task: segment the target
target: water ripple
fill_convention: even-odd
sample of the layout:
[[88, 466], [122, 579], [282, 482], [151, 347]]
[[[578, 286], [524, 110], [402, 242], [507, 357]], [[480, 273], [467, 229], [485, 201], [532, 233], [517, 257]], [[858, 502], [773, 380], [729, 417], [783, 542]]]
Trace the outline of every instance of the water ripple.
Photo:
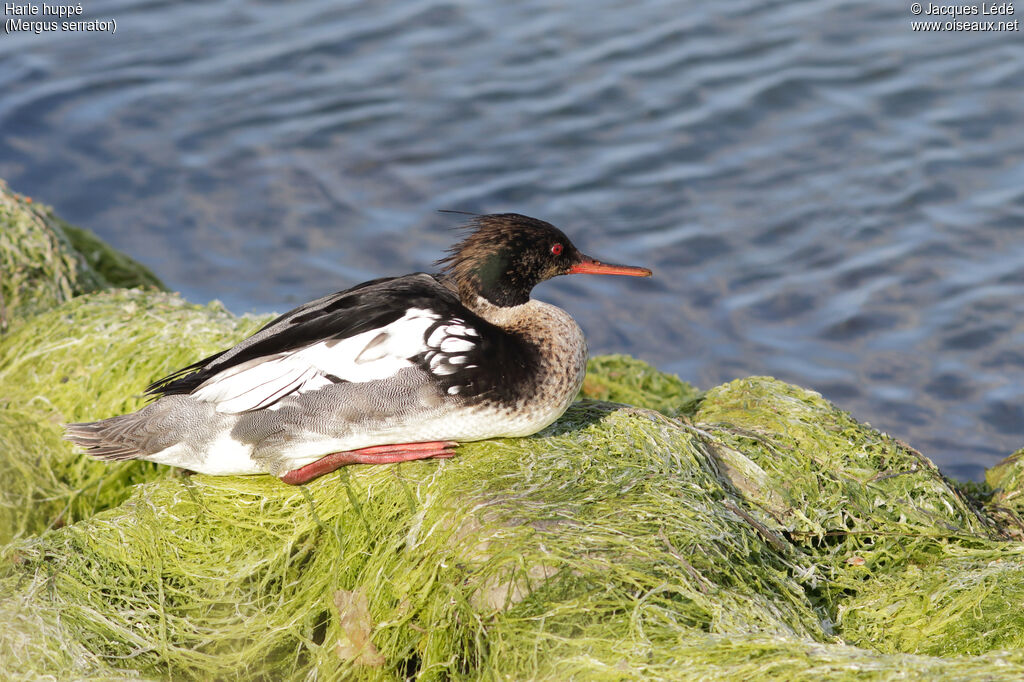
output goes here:
[[745, 374], [771, 374], [817, 388], [854, 414], [918, 445], [954, 475], [972, 475], [1024, 443], [1024, 138], [1024, 55], [1015, 34], [914, 34], [904, 6], [831, 0], [672, 3], [667, 0], [486, 4], [429, 0], [392, 4], [323, 1], [190, 3], [120, 0], [86, 12], [118, 19], [117, 35], [7, 35], [0, 47], [0, 176], [155, 267], [166, 280], [195, 300], [220, 298], [236, 311], [279, 309], [380, 274], [425, 269], [447, 244], [453, 220], [432, 210], [523, 211], [554, 220], [597, 256], [651, 265], [658, 277], [646, 282], [572, 278], [543, 285], [538, 293], [576, 313], [596, 352], [631, 351], [706, 387]]

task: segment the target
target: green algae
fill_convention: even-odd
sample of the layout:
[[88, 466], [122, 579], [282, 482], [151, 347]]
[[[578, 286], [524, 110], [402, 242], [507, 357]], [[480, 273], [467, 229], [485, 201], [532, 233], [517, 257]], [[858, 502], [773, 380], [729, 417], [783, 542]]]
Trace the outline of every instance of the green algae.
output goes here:
[[985, 482], [993, 494], [988, 501], [990, 505], [1020, 513], [1024, 512], [1024, 448], [1021, 448], [991, 468], [986, 471]]
[[756, 484], [746, 483], [745, 495], [765, 512], [761, 520], [807, 542], [840, 536], [848, 547], [864, 534], [874, 538], [881, 534], [918, 537], [989, 537], [990, 525], [933, 463], [912, 448], [854, 420], [814, 392], [762, 377], [753, 377], [732, 382], [708, 391], [693, 421], [716, 437], [716, 455], [730, 463], [743, 458], [760, 472], [761, 479]]
[[149, 269], [108, 246], [90, 232], [70, 225], [55, 215], [51, 208], [11, 191], [4, 181], [0, 180], [0, 300], [0, 333], [4, 331], [16, 321], [55, 306], [83, 293], [95, 292], [113, 286], [146, 286], [163, 289], [163, 285]]
[[143, 391], [149, 382], [236, 342], [259, 327], [265, 319], [233, 316], [216, 303], [205, 306], [190, 305], [175, 295], [137, 290], [117, 290], [77, 297], [50, 311], [33, 317], [0, 338], [0, 464], [8, 480], [0, 489], [0, 543], [78, 520], [95, 511], [119, 504], [130, 493], [130, 485], [169, 473], [150, 463], [135, 461], [123, 467], [114, 467], [73, 452], [70, 444], [61, 440], [63, 423], [94, 420], [132, 411], [144, 405]]
[[1007, 539], [1020, 536], [1020, 452], [989, 473], [988, 489], [964, 492], [916, 450], [851, 418], [815, 393], [761, 376], [740, 380], [704, 392], [625, 355], [591, 359], [581, 401], [536, 437], [464, 444], [454, 459], [343, 469], [296, 489], [270, 477], [183, 477], [173, 469], [140, 462], [100, 463], [75, 453], [60, 439], [62, 422], [96, 419], [139, 408], [148, 382], [245, 337], [265, 320], [233, 317], [218, 305], [198, 306], [150, 289], [79, 295], [111, 284], [158, 284], [101, 243], [62, 226], [52, 213], [0, 188], [0, 205], [15, 200], [18, 217], [1, 214], [0, 259], [20, 280], [2, 292], [12, 326], [0, 341], [0, 526], [0, 670], [5, 678], [146, 679], [254, 678], [259, 679], [1020, 679], [1023, 674], [1024, 545]]
[[121, 252], [110, 247], [91, 231], [71, 225], [53, 214], [51, 209], [47, 209], [51, 217], [67, 237], [71, 245], [102, 278], [106, 287], [127, 288], [147, 288], [167, 291], [167, 287], [150, 269]]
[[[1015, 563], [1019, 545], [1003, 542], [1007, 531], [916, 450], [853, 419], [813, 392], [755, 376], [709, 390], [694, 421], [712, 436], [708, 449], [722, 462], [723, 472], [743, 494], [757, 518], [812, 556], [822, 582], [814, 594], [831, 616], [846, 642], [891, 653], [977, 654], [1017, 642], [1024, 621], [998, 600], [986, 602], [985, 581], [967, 590], [956, 581], [972, 582], [972, 567], [964, 563], [967, 555]], [[991, 646], [978, 648], [976, 632], [970, 626], [979, 616], [990, 624], [984, 631]], [[1007, 595], [1019, 590], [1014, 572], [1001, 573]], [[939, 598], [945, 592], [958, 597]]]
[[[577, 667], [569, 653], [587, 642], [591, 657], [605, 665], [669, 655], [666, 645], [692, 633], [757, 634], [830, 641], [791, 566], [722, 503], [728, 495], [689, 435], [657, 412], [590, 402], [575, 405], [560, 422], [533, 438], [467, 444], [453, 461], [345, 469], [297, 490], [268, 477], [171, 477], [139, 485], [124, 505], [8, 548], [18, 559], [0, 580], [0, 586], [21, 585], [0, 607], [0, 614], [29, 609], [54, 641], [73, 641], [106, 661], [125, 661], [147, 676], [203, 678], [216, 671], [229, 676], [284, 678], [316, 676], [377, 679], [413, 675], [473, 679], [483, 674], [527, 678]], [[334, 597], [338, 590], [364, 593], [375, 625], [371, 639], [383, 662], [375, 668], [338, 656], [337, 643], [343, 639]], [[34, 670], [35, 661], [16, 657], [15, 671]], [[89, 658], [73, 674], [86, 673]]]
[[597, 400], [618, 402], [656, 410], [670, 417], [693, 414], [703, 393], [697, 388], [673, 375], [662, 372], [645, 362], [625, 355], [616, 354], [590, 358], [584, 384], [581, 390], [581, 396]]
[[[711, 447], [727, 448], [701, 421], [694, 428], [647, 409], [584, 400], [536, 437], [465, 444], [453, 460], [343, 469], [297, 489], [269, 477], [168, 476], [135, 485], [125, 503], [68, 526], [7, 545], [0, 577], [0, 617], [14, 625], [0, 635], [0, 657], [11, 674], [54, 672], [78, 678], [128, 674], [167, 679], [230, 677], [285, 679], [506, 679], [891, 679], [1014, 679], [1024, 673], [1019, 609], [1022, 545], [994, 540], [947, 532], [948, 557], [922, 566], [915, 556], [894, 557], [884, 572], [860, 565], [861, 585], [833, 603], [826, 602], [827, 567], [842, 550], [780, 534], [750, 519], [760, 508], [739, 494]], [[703, 405], [720, 398], [727, 409], [738, 391], [777, 412], [775, 400], [834, 410], [811, 393], [764, 378], [711, 390]], [[359, 595], [367, 613], [354, 621], [338, 610], [339, 595]], [[895, 523], [884, 506], [859, 521], [862, 527]], [[372, 655], [352, 654], [352, 639], [372, 645]], [[762, 439], [793, 437], [789, 431], [762, 430]], [[861, 425], [861, 437], [885, 438]]]
[[5, 183], [0, 181], [0, 297], [0, 332], [6, 330], [14, 320], [57, 305], [80, 293], [99, 290], [103, 285], [102, 279], [73, 248], [61, 231], [46, 220], [45, 212], [27, 198], [10, 191]]
[[841, 617], [845, 639], [888, 653], [906, 652], [946, 657], [979, 655], [995, 650], [1024, 649], [1024, 621], [1020, 613], [1020, 604], [1024, 603], [1024, 547], [1018, 543], [982, 548], [949, 547], [942, 559], [928, 563], [913, 562], [877, 576], [873, 581], [871, 590], [863, 590], [843, 602]]

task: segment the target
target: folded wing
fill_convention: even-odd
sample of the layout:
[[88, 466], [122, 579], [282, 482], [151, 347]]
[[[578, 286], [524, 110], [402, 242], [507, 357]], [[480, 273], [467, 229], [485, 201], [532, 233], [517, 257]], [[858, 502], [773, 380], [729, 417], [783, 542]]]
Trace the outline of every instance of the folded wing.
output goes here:
[[260, 331], [229, 350], [213, 355], [153, 384], [147, 391], [152, 395], [190, 394], [200, 401], [215, 403], [219, 412], [234, 413], [270, 408], [285, 396], [320, 389], [333, 383], [384, 380], [409, 367], [418, 366], [440, 378], [467, 364], [467, 358], [479, 337], [473, 322], [457, 317], [462, 310], [455, 295], [430, 275], [421, 274], [377, 281], [306, 304], [272, 321]]
[[436, 326], [439, 315], [428, 310], [410, 309], [403, 317], [383, 327], [340, 339], [329, 339], [294, 350], [256, 358], [234, 366], [216, 374], [202, 383], [192, 394], [198, 400], [216, 403], [218, 412], [235, 413], [269, 407], [286, 395], [314, 390], [342, 381], [359, 383], [390, 378], [403, 369], [413, 366], [415, 358], [429, 350], [426, 337], [429, 329]]

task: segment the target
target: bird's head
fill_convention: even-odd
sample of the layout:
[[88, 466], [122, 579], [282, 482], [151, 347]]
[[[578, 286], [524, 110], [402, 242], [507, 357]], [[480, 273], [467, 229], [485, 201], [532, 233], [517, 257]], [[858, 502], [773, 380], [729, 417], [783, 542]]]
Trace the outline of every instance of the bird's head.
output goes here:
[[555, 276], [569, 274], [608, 274], [650, 277], [652, 272], [645, 268], [602, 263], [581, 253], [561, 230], [544, 221], [514, 213], [477, 216], [467, 225], [468, 235], [448, 251], [448, 256], [437, 262], [454, 280], [463, 301], [468, 303], [480, 295], [494, 305], [507, 307], [526, 303], [534, 286]]

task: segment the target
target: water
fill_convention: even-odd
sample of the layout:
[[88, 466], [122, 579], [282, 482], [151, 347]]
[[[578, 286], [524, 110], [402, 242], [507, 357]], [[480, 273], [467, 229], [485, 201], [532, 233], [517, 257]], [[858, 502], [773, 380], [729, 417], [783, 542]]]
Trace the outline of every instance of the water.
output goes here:
[[1024, 443], [1024, 46], [1023, 33], [914, 33], [908, 3], [807, 1], [481, 3], [428, 0], [398, 3], [278, 2], [189, 3], [124, 0], [86, 3], [83, 19], [116, 19], [117, 33], [0, 34], [0, 177], [145, 262], [191, 300], [221, 299], [235, 312], [279, 310], [375, 276], [425, 269], [453, 239], [454, 218], [434, 210], [516, 211], [550, 219], [593, 256], [653, 267], [654, 280], [563, 278], [540, 286], [538, 296], [568, 308], [582, 324], [594, 352], [629, 352], [705, 387], [748, 374], [769, 374], [819, 390], [852, 414], [917, 446], [954, 476], [972, 477]]

